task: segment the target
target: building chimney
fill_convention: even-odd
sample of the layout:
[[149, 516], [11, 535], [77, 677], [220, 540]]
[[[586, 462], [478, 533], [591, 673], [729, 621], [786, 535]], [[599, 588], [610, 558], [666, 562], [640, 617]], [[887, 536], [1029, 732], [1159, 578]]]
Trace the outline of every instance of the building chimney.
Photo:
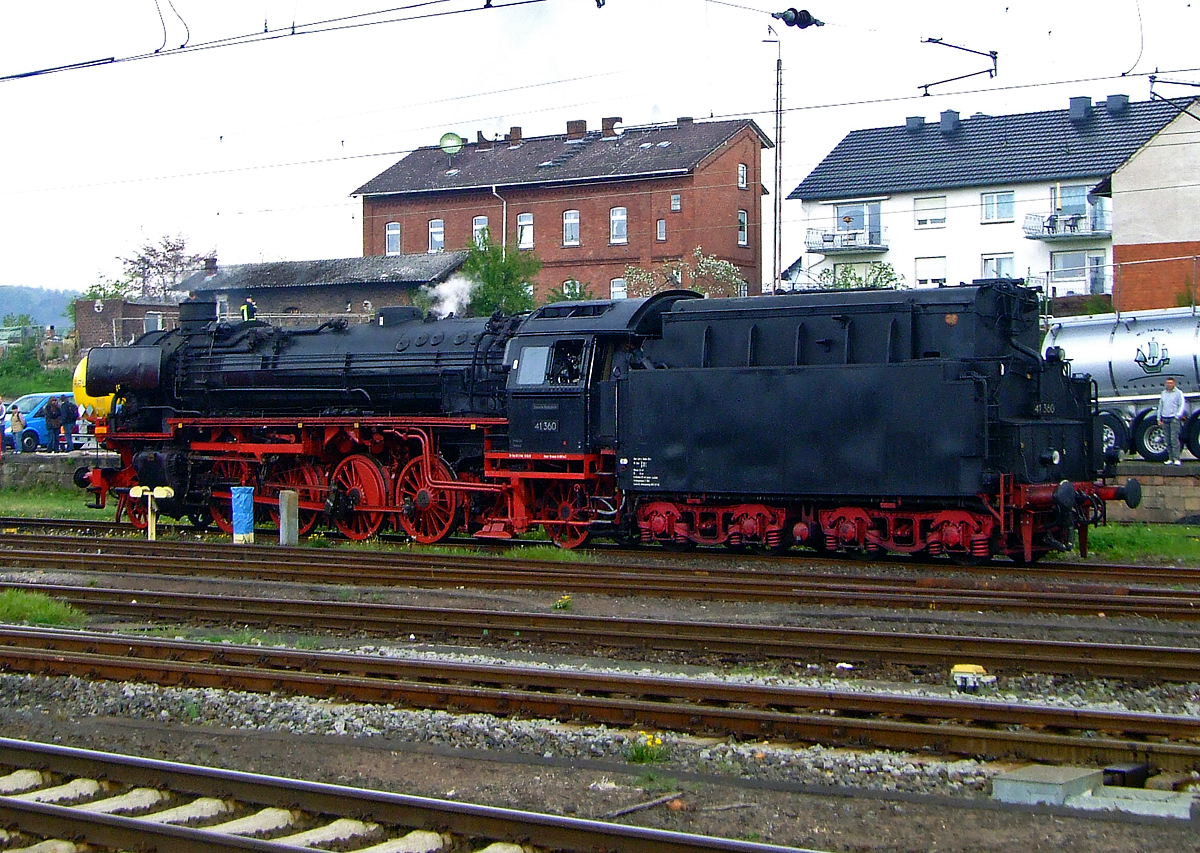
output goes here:
[[482, 131], [477, 131], [477, 136], [476, 151], [488, 151], [492, 150], [494, 146], [492, 141], [485, 136]]
[[517, 145], [521, 143], [522, 135], [522, 128], [519, 126], [514, 126], [510, 128], [510, 132], [506, 135], [505, 140], [511, 145]]
[[906, 118], [906, 128], [908, 132], [913, 133], [921, 131], [923, 129], [925, 122], [925, 118], [922, 116], [911, 116]]
[[940, 118], [940, 132], [944, 135], [950, 135], [958, 131], [960, 127], [960, 117], [958, 112], [953, 110], [946, 110], [941, 113]]
[[1106, 111], [1111, 115], [1120, 115], [1128, 109], [1129, 99], [1127, 95], [1119, 94], [1117, 95], [1109, 95], [1105, 102]]
[[617, 137], [616, 126], [624, 120], [620, 117], [606, 117], [602, 119], [602, 134], [603, 138], [613, 138]]
[[1069, 121], [1074, 124], [1079, 124], [1085, 122], [1090, 118], [1091, 108], [1091, 101], [1090, 97], [1071, 97], [1069, 103]]
[[567, 140], [569, 141], [582, 139], [586, 135], [587, 129], [587, 125], [586, 120], [569, 120], [567, 123]]
[[693, 124], [693, 117], [689, 116], [685, 116], [677, 118], [677, 123], [679, 127], [684, 127], [689, 126]]
[[207, 275], [214, 275], [217, 270], [217, 259], [215, 256], [211, 256], [204, 259], [204, 270]]

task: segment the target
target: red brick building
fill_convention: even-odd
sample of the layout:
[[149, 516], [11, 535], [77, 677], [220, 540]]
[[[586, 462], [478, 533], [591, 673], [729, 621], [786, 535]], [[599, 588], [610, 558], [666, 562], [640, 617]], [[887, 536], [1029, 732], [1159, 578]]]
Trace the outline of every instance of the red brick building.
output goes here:
[[569, 121], [566, 134], [525, 139], [517, 126], [501, 141], [477, 140], [451, 155], [437, 146], [418, 149], [355, 191], [363, 200], [363, 256], [436, 252], [468, 247], [484, 227], [494, 241], [534, 251], [544, 265], [535, 286], [536, 298], [572, 279], [586, 285], [599, 297], [623, 296], [626, 264], [651, 269], [666, 261], [690, 257], [695, 248], [738, 266], [752, 295], [762, 291], [761, 150], [773, 145], [752, 120], [697, 122], [685, 117], [670, 125], [618, 129], [619, 119], [604, 119], [601, 131], [587, 131], [585, 121]]

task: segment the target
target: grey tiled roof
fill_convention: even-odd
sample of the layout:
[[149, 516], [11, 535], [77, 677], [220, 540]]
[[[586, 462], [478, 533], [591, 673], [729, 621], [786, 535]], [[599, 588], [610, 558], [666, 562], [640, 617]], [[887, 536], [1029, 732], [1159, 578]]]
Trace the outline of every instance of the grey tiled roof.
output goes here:
[[179, 286], [184, 291], [222, 291], [234, 289], [251, 289], [372, 283], [421, 284], [442, 280], [460, 267], [467, 257], [465, 250], [430, 254], [387, 256], [371, 256], [343, 259], [245, 264], [219, 267], [214, 276], [202, 270], [186, 278]]
[[[1000, 116], [979, 115], [962, 119], [956, 132], [943, 133], [937, 116], [914, 131], [904, 126], [856, 130], [846, 136], [787, 198], [817, 201], [926, 190], [1108, 176], [1179, 114], [1173, 105], [1159, 101], [1129, 102], [1123, 110], [1110, 114], [1104, 101], [1090, 107], [1086, 120], [1072, 123], [1068, 109]], [[1119, 105], [1120, 97], [1109, 99]]]
[[590, 181], [686, 173], [744, 128], [750, 127], [759, 137], [763, 147], [771, 147], [771, 142], [752, 120], [733, 120], [679, 123], [663, 126], [625, 128], [615, 137], [604, 138], [599, 130], [586, 133], [582, 139], [568, 141], [566, 134], [525, 138], [516, 146], [500, 141], [493, 145], [470, 143], [451, 158], [437, 147], [419, 148], [354, 191], [353, 195], [379, 195], [546, 183]]

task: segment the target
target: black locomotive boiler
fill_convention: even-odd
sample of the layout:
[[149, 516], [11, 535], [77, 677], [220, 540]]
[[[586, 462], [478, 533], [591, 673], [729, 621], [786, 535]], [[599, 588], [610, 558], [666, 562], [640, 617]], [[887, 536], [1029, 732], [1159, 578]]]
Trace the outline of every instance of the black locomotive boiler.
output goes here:
[[253, 485], [262, 513], [275, 514], [281, 489], [298, 491], [303, 531], [327, 520], [350, 538], [363, 539], [390, 525], [425, 543], [459, 533], [507, 539], [539, 526], [559, 545], [575, 547], [594, 534], [675, 546], [716, 545], [781, 548], [796, 542], [825, 550], [941, 554], [977, 559], [1002, 554], [1027, 561], [1086, 540], [1088, 527], [1106, 520], [1105, 501], [1139, 502], [1139, 484], [1109, 485], [1097, 433], [1095, 386], [1052, 349], [1040, 354], [1037, 292], [1004, 278], [930, 290], [818, 292], [739, 299], [707, 299], [682, 290], [640, 299], [557, 303], [514, 317], [430, 319], [409, 308], [384, 309], [370, 326], [335, 321], [307, 331], [214, 320], [212, 303], [184, 303], [179, 329], [148, 334], [130, 347], [93, 349], [87, 363], [87, 393], [117, 395], [104, 443], [121, 455], [121, 467], [93, 469], [77, 478], [103, 504], [116, 494], [119, 514], [139, 512], [127, 495], [131, 485], [172, 487], [162, 511], [230, 528], [230, 486]]

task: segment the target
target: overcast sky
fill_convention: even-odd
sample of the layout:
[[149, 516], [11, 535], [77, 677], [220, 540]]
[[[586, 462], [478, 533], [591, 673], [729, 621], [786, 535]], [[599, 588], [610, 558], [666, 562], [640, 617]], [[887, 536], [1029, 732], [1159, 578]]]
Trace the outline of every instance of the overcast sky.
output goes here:
[[[121, 272], [116, 259], [166, 235], [183, 235], [194, 252], [215, 250], [222, 264], [361, 256], [361, 204], [350, 192], [416, 147], [434, 144], [444, 132], [499, 134], [518, 124], [526, 136], [562, 133], [568, 120], [582, 118], [595, 130], [603, 116], [622, 116], [627, 126], [674, 120], [678, 116], [750, 117], [773, 137], [775, 60], [781, 49], [784, 68], [783, 184], [785, 196], [850, 129], [903, 123], [907, 115], [935, 117], [944, 109], [997, 114], [1066, 107], [1069, 96], [1150, 98], [1147, 76], [1200, 82], [1200, 4], [1179, 0], [993, 0], [813, 2], [805, 6], [827, 26], [802, 30], [783, 26], [768, 15], [787, 6], [762, 0], [606, 0], [491, 0], [428, 0], [417, 2], [338, 0], [137, 0], [30, 2], [0, 2], [0, 77], [115, 57], [118, 62], [0, 82], [0, 284], [80, 289]], [[803, 229], [798, 202], [785, 202], [782, 226], [785, 266], [802, 252]], [[990, 68], [990, 58], [925, 42], [930, 37], [983, 53], [998, 51], [998, 72], [931, 86], [929, 97], [920, 97], [920, 86]], [[764, 197], [764, 264], [769, 276], [771, 198]], [[1182, 96], [1198, 90], [1159, 86], [1156, 91]], [[768, 188], [773, 154], [764, 152]]]

